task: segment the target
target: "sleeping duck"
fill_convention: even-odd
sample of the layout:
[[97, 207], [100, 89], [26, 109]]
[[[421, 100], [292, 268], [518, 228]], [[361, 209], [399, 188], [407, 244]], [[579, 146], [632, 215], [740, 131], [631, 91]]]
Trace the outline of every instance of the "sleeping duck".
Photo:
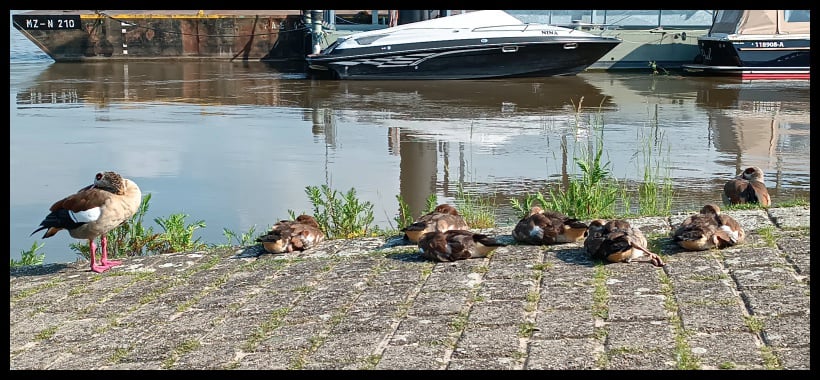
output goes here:
[[584, 243], [586, 255], [591, 259], [604, 260], [610, 262], [648, 262], [660, 267], [666, 265], [659, 256], [647, 249], [648, 242], [641, 230], [630, 225], [628, 221], [622, 220], [612, 220], [605, 223], [601, 220], [597, 220], [590, 223], [590, 235]]
[[722, 197], [725, 206], [747, 203], [757, 203], [765, 207], [770, 207], [771, 203], [769, 194], [764, 182], [764, 174], [761, 168], [752, 166], [747, 168], [734, 178], [728, 181], [724, 186]]
[[690, 216], [682, 222], [673, 233], [673, 240], [686, 250], [695, 251], [704, 250], [715, 248], [719, 249], [732, 246], [741, 243], [745, 240], [745, 232], [737, 221], [728, 215], [722, 214], [719, 207], [715, 204], [707, 204], [701, 209], [699, 213]]
[[325, 236], [316, 220], [311, 216], [302, 214], [292, 221], [286, 220], [282, 220], [276, 223], [268, 233], [257, 238], [257, 242], [261, 242], [265, 250], [270, 253], [278, 253], [298, 251], [303, 251], [312, 247], [324, 240]]
[[530, 209], [530, 213], [519, 221], [513, 229], [512, 236], [517, 242], [534, 245], [543, 245], [576, 242], [583, 240], [587, 235], [588, 226], [584, 223], [576, 219], [567, 217], [567, 216], [555, 211], [544, 211], [540, 206], [534, 206]]
[[468, 230], [469, 228], [466, 222], [453, 206], [446, 204], [439, 204], [433, 211], [418, 218], [415, 222], [400, 230], [405, 233], [405, 238], [414, 243], [418, 243], [421, 236], [428, 232], [436, 231], [441, 232], [452, 230]]
[[505, 246], [493, 238], [483, 234], [474, 233], [466, 230], [450, 230], [442, 232], [436, 231], [426, 233], [419, 239], [418, 244], [419, 250], [422, 256], [428, 259], [445, 262], [474, 258], [480, 258], [485, 257], [499, 247]]

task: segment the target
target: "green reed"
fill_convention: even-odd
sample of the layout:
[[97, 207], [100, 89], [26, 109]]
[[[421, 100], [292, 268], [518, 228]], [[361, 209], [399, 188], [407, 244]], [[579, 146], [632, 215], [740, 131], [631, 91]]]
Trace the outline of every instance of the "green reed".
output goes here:
[[38, 255], [37, 251], [43, 247], [45, 243], [39, 243], [35, 241], [30, 249], [21, 251], [21, 260], [10, 259], [10, 268], [33, 265], [41, 265], [44, 263], [45, 255], [44, 253]]
[[[643, 179], [638, 189], [638, 214], [642, 216], [647, 215], [667, 215], [671, 213], [672, 200], [674, 193], [668, 163], [670, 152], [668, 145], [665, 150], [665, 158], [660, 160], [656, 158], [660, 156], [664, 150], [665, 133], [658, 128], [657, 111], [656, 107], [650, 130], [651, 135], [646, 135], [643, 129], [638, 129], [638, 140], [642, 142], [637, 153], [641, 155]], [[627, 206], [626, 213], [631, 210]]]
[[345, 193], [340, 192], [324, 184], [320, 186], [307, 186], [305, 190], [314, 208], [314, 217], [326, 235], [328, 239], [341, 238], [352, 238], [368, 236], [372, 233], [371, 226], [374, 219], [372, 202], [359, 200], [356, 195], [356, 191], [353, 187]]
[[487, 197], [475, 196], [465, 191], [462, 184], [459, 184], [455, 198], [456, 208], [470, 228], [481, 229], [494, 227], [496, 223], [495, 212], [496, 206], [492, 198]]

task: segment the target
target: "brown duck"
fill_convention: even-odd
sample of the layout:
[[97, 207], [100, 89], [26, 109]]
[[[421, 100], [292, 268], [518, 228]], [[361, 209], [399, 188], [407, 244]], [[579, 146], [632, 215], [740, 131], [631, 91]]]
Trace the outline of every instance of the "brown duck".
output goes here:
[[713, 248], [721, 249], [742, 243], [745, 239], [745, 232], [738, 222], [730, 216], [721, 213], [720, 208], [714, 204], [707, 204], [696, 214], [690, 216], [683, 221], [672, 234], [673, 240], [686, 250], [694, 251], [707, 250]]
[[517, 242], [534, 245], [543, 245], [576, 242], [581, 241], [586, 238], [588, 228], [587, 224], [556, 211], [544, 211], [540, 206], [534, 206], [530, 209], [530, 213], [519, 221], [513, 229], [512, 236]]
[[316, 220], [311, 215], [299, 215], [294, 221], [282, 220], [276, 223], [267, 234], [257, 238], [257, 242], [261, 242], [264, 248], [267, 252], [276, 254], [279, 253], [298, 251], [303, 251], [312, 247], [325, 240], [325, 236]]
[[765, 207], [770, 207], [771, 203], [770, 197], [764, 181], [764, 172], [758, 167], [753, 166], [747, 168], [734, 178], [728, 181], [724, 186], [722, 197], [724, 205], [729, 206], [729, 205], [749, 203], [757, 203]]
[[499, 247], [505, 246], [493, 238], [483, 234], [474, 233], [466, 230], [450, 230], [442, 232], [436, 231], [425, 233], [419, 240], [418, 245], [421, 255], [427, 259], [444, 262], [449, 262], [473, 258], [480, 258], [485, 257]]
[[414, 243], [418, 243], [422, 235], [426, 233], [435, 231], [442, 232], [450, 230], [469, 230], [469, 226], [463, 218], [454, 207], [448, 204], [439, 204], [433, 211], [418, 218], [415, 222], [400, 230], [405, 233], [405, 238]]
[[[93, 184], [83, 188], [74, 194], [68, 196], [54, 203], [50, 208], [50, 212], [31, 235], [46, 228], [43, 238], [49, 238], [65, 228], [72, 238], [89, 240], [91, 271], [100, 273], [120, 264], [122, 262], [108, 260], [107, 243], [107, 233], [132, 217], [140, 207], [142, 197], [140, 189], [134, 181], [128, 179], [113, 171], [105, 171], [96, 173]], [[98, 265], [96, 261], [96, 248], [95, 239], [100, 238], [102, 255]]]
[[640, 229], [633, 227], [626, 220], [612, 220], [605, 223], [601, 220], [591, 222], [590, 234], [584, 244], [586, 253], [589, 258], [611, 262], [648, 262], [658, 267], [666, 265], [658, 255], [648, 250], [648, 242]]

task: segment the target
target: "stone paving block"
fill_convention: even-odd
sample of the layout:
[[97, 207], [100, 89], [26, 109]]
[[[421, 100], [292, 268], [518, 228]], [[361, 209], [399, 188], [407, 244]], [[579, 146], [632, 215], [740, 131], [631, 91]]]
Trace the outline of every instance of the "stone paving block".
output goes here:
[[529, 355], [525, 364], [525, 369], [536, 370], [579, 370], [598, 369], [596, 361], [598, 356], [603, 354], [603, 348], [601, 342], [593, 338], [584, 338], [574, 339], [546, 340], [534, 340], [529, 342]]
[[677, 364], [673, 355], [669, 350], [661, 350], [659, 351], [623, 352], [610, 352], [608, 356], [608, 360], [604, 369], [613, 370], [621, 370], [625, 369], [636, 370], [670, 370], [677, 369]]
[[507, 279], [487, 279], [485, 278], [480, 287], [477, 294], [478, 298], [486, 300], [516, 300], [525, 301], [531, 292], [537, 292], [536, 283], [535, 279], [523, 279], [519, 280]]
[[460, 313], [468, 299], [472, 298], [471, 294], [464, 290], [457, 292], [453, 291], [449, 292], [433, 291], [423, 291], [417, 296], [408, 310], [408, 315], [422, 317], [426, 316], [445, 315], [456, 315]]
[[444, 347], [424, 345], [406, 345], [396, 346], [388, 345], [375, 368], [377, 370], [434, 370], [443, 369], [449, 361], [444, 361]]
[[450, 342], [454, 342], [457, 337], [455, 333], [460, 333], [460, 329], [451, 325], [454, 319], [444, 316], [434, 316], [430, 318], [414, 317], [405, 318], [401, 321], [389, 342], [389, 345], [416, 345], [445, 346]]
[[537, 274], [532, 265], [539, 263], [534, 261], [530, 262], [517, 261], [497, 262], [494, 260], [490, 263], [491, 269], [484, 274], [483, 278], [486, 280], [495, 280], [506, 279], [516, 281], [524, 281], [535, 278]]
[[480, 301], [473, 304], [470, 310], [468, 319], [471, 324], [490, 325], [520, 325], [525, 321], [526, 315], [525, 308], [528, 302], [520, 300], [493, 300], [491, 301]]
[[737, 305], [690, 303], [678, 303], [679, 313], [683, 326], [687, 331], [708, 332], [749, 331], [744, 319], [741, 307]]
[[733, 289], [728, 285], [726, 280], [720, 280], [716, 281], [707, 279], [702, 281], [673, 281], [675, 300], [678, 303], [703, 304], [740, 305], [741, 301]]
[[338, 335], [333, 334], [321, 337], [318, 341], [322, 343], [308, 356], [308, 362], [329, 363], [354, 363], [370, 359], [374, 354], [379, 344], [385, 337], [385, 333], [377, 331], [369, 332], [356, 331]]
[[492, 265], [504, 264], [509, 263], [519, 266], [529, 267], [535, 264], [542, 262], [543, 256], [542, 250], [524, 249], [519, 248], [521, 247], [511, 246], [499, 248], [494, 252], [492, 259]]
[[768, 212], [762, 209], [755, 209], [753, 210], [722, 210], [722, 213], [733, 218], [743, 227], [745, 231], [753, 231], [768, 227], [775, 227], [774, 223], [770, 220]]
[[535, 330], [532, 335], [532, 339], [537, 340], [539, 339], [588, 338], [595, 336], [595, 329], [596, 325], [594, 316], [590, 308], [585, 309], [557, 309], [539, 310], [536, 315]]
[[450, 362], [446, 369], [449, 370], [512, 370], [521, 369], [520, 361], [518, 358], [501, 356], [502, 357], [476, 358], [451, 358]]
[[442, 292], [456, 290], [471, 291], [481, 284], [483, 277], [482, 273], [470, 271], [469, 269], [465, 271], [451, 272], [435, 272], [430, 275], [424, 285], [424, 291], [429, 292]]
[[794, 284], [798, 283], [793, 270], [787, 268], [777, 267], [759, 267], [751, 269], [739, 269], [731, 271], [730, 273], [737, 283], [738, 290], [743, 291], [747, 289], [764, 288], [776, 288], [788, 284]]
[[612, 322], [607, 325], [607, 336], [605, 346], [608, 350], [638, 350], [640, 351], [662, 349], [675, 345], [675, 341], [672, 332], [672, 328], [667, 321], [642, 321], [638, 322]]
[[810, 314], [810, 299], [808, 287], [796, 285], [785, 285], [784, 287], [776, 288], [751, 288], [744, 291], [742, 296], [751, 314], [757, 316], [774, 316], [792, 314]]
[[496, 357], [512, 357], [521, 356], [522, 349], [519, 337], [520, 325], [511, 325], [491, 326], [470, 324], [466, 327], [458, 341], [457, 345], [452, 354], [453, 358], [489, 359]]
[[661, 285], [658, 272], [663, 270], [645, 263], [615, 263], [606, 265], [609, 272], [606, 281], [606, 286], [611, 294], [631, 295], [652, 294], [661, 294]]
[[703, 369], [762, 369], [764, 361], [756, 341], [756, 335], [747, 331], [735, 331], [731, 332], [697, 333], [688, 336], [687, 342], [691, 351], [698, 358]]
[[591, 309], [593, 302], [594, 286], [591, 284], [583, 284], [575, 286], [566, 286], [562, 284], [555, 286], [545, 286], [540, 289], [540, 297], [538, 303], [538, 310], [566, 309], [587, 310]]
[[579, 266], [592, 267], [593, 263], [587, 256], [583, 248], [583, 245], [575, 243], [571, 243], [553, 246], [550, 246], [548, 251], [545, 252], [544, 257], [544, 262], [571, 264]]
[[299, 358], [299, 352], [278, 351], [276, 352], [254, 352], [242, 355], [236, 363], [229, 368], [200, 368], [203, 369], [228, 369], [251, 370], [269, 369], [272, 370], [289, 370], [300, 364], [297, 359]]
[[773, 350], [778, 359], [780, 365], [783, 369], [792, 370], [810, 370], [811, 368], [810, 364], [811, 348], [809, 347], [775, 347]]
[[646, 294], [644, 295], [611, 295], [608, 302], [608, 316], [607, 321], [613, 322], [616, 321], [655, 320], [665, 320], [669, 317], [664, 305], [665, 297], [662, 295]]
[[668, 235], [672, 228], [667, 217], [644, 217], [634, 221], [630, 221], [630, 225], [635, 228], [639, 228], [645, 236], [649, 237], [653, 235]]
[[781, 228], [806, 228], [810, 227], [810, 207], [806, 206], [802, 207], [778, 208], [772, 208], [768, 209], [768, 213], [776, 225]]
[[266, 333], [257, 344], [254, 349], [248, 350], [245, 346], [244, 351], [262, 352], [297, 351], [307, 350], [313, 345], [313, 341], [325, 331], [327, 324], [319, 322], [308, 322], [306, 323], [281, 325]]
[[562, 263], [552, 263], [551, 267], [542, 274], [541, 287], [558, 286], [570, 286], [589, 285], [593, 284], [594, 274], [594, 268], [591, 266]]
[[810, 255], [810, 237], [808, 233], [801, 233], [797, 234], [791, 234], [780, 237], [776, 240], [776, 244], [780, 250], [784, 252], [787, 256], [800, 255]]
[[743, 269], [750, 269], [758, 267], [767, 267], [775, 265], [787, 266], [786, 261], [782, 256], [781, 252], [775, 249], [767, 247], [756, 248], [742, 247], [737, 246], [722, 250], [724, 257], [724, 264], [726, 268], [730, 270]]
[[789, 257], [788, 260], [793, 266], [796, 272], [799, 276], [798, 277], [802, 282], [809, 283], [810, 281], [810, 256], [804, 255]]
[[787, 315], [763, 318], [763, 330], [761, 333], [764, 342], [773, 347], [801, 347], [810, 345], [810, 315], [804, 314], [799, 315]]

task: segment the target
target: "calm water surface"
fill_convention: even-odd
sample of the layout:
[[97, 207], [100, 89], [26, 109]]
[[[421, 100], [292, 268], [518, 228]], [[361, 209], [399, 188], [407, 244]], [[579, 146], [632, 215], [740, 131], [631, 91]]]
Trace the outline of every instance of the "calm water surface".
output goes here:
[[810, 89], [808, 82], [776, 82], [654, 76], [647, 73], [586, 73], [573, 77], [470, 81], [359, 82], [309, 80], [304, 75], [259, 63], [147, 63], [55, 64], [12, 28], [10, 68], [10, 215], [11, 257], [16, 259], [36, 241], [45, 242], [46, 263], [74, 261], [78, 256], [68, 245], [77, 241], [64, 232], [45, 240], [30, 235], [55, 201], [89, 184], [97, 170], [116, 170], [138, 182], [144, 194], [153, 194], [145, 221], [161, 232], [152, 219], [185, 212], [189, 223], [203, 219], [207, 226], [194, 234], [206, 243], [226, 244], [223, 228], [242, 234], [254, 226], [258, 234], [291, 211], [313, 211], [304, 187], [326, 184], [342, 192], [354, 187], [360, 200], [372, 202], [376, 226], [394, 228], [399, 193], [418, 215], [431, 193], [440, 200], [452, 202], [460, 184], [470, 193], [496, 200], [499, 224], [514, 221], [510, 200], [558, 185], [565, 175], [579, 172], [571, 160], [576, 150], [590, 144], [592, 123], [604, 124], [604, 148], [613, 176], [636, 186], [643, 176], [643, 156], [648, 142], [657, 152], [653, 158], [675, 181], [676, 193], [672, 211], [692, 210], [707, 202], [719, 202], [721, 185], [743, 167], [755, 165], [762, 167], [774, 202], [809, 196]]

